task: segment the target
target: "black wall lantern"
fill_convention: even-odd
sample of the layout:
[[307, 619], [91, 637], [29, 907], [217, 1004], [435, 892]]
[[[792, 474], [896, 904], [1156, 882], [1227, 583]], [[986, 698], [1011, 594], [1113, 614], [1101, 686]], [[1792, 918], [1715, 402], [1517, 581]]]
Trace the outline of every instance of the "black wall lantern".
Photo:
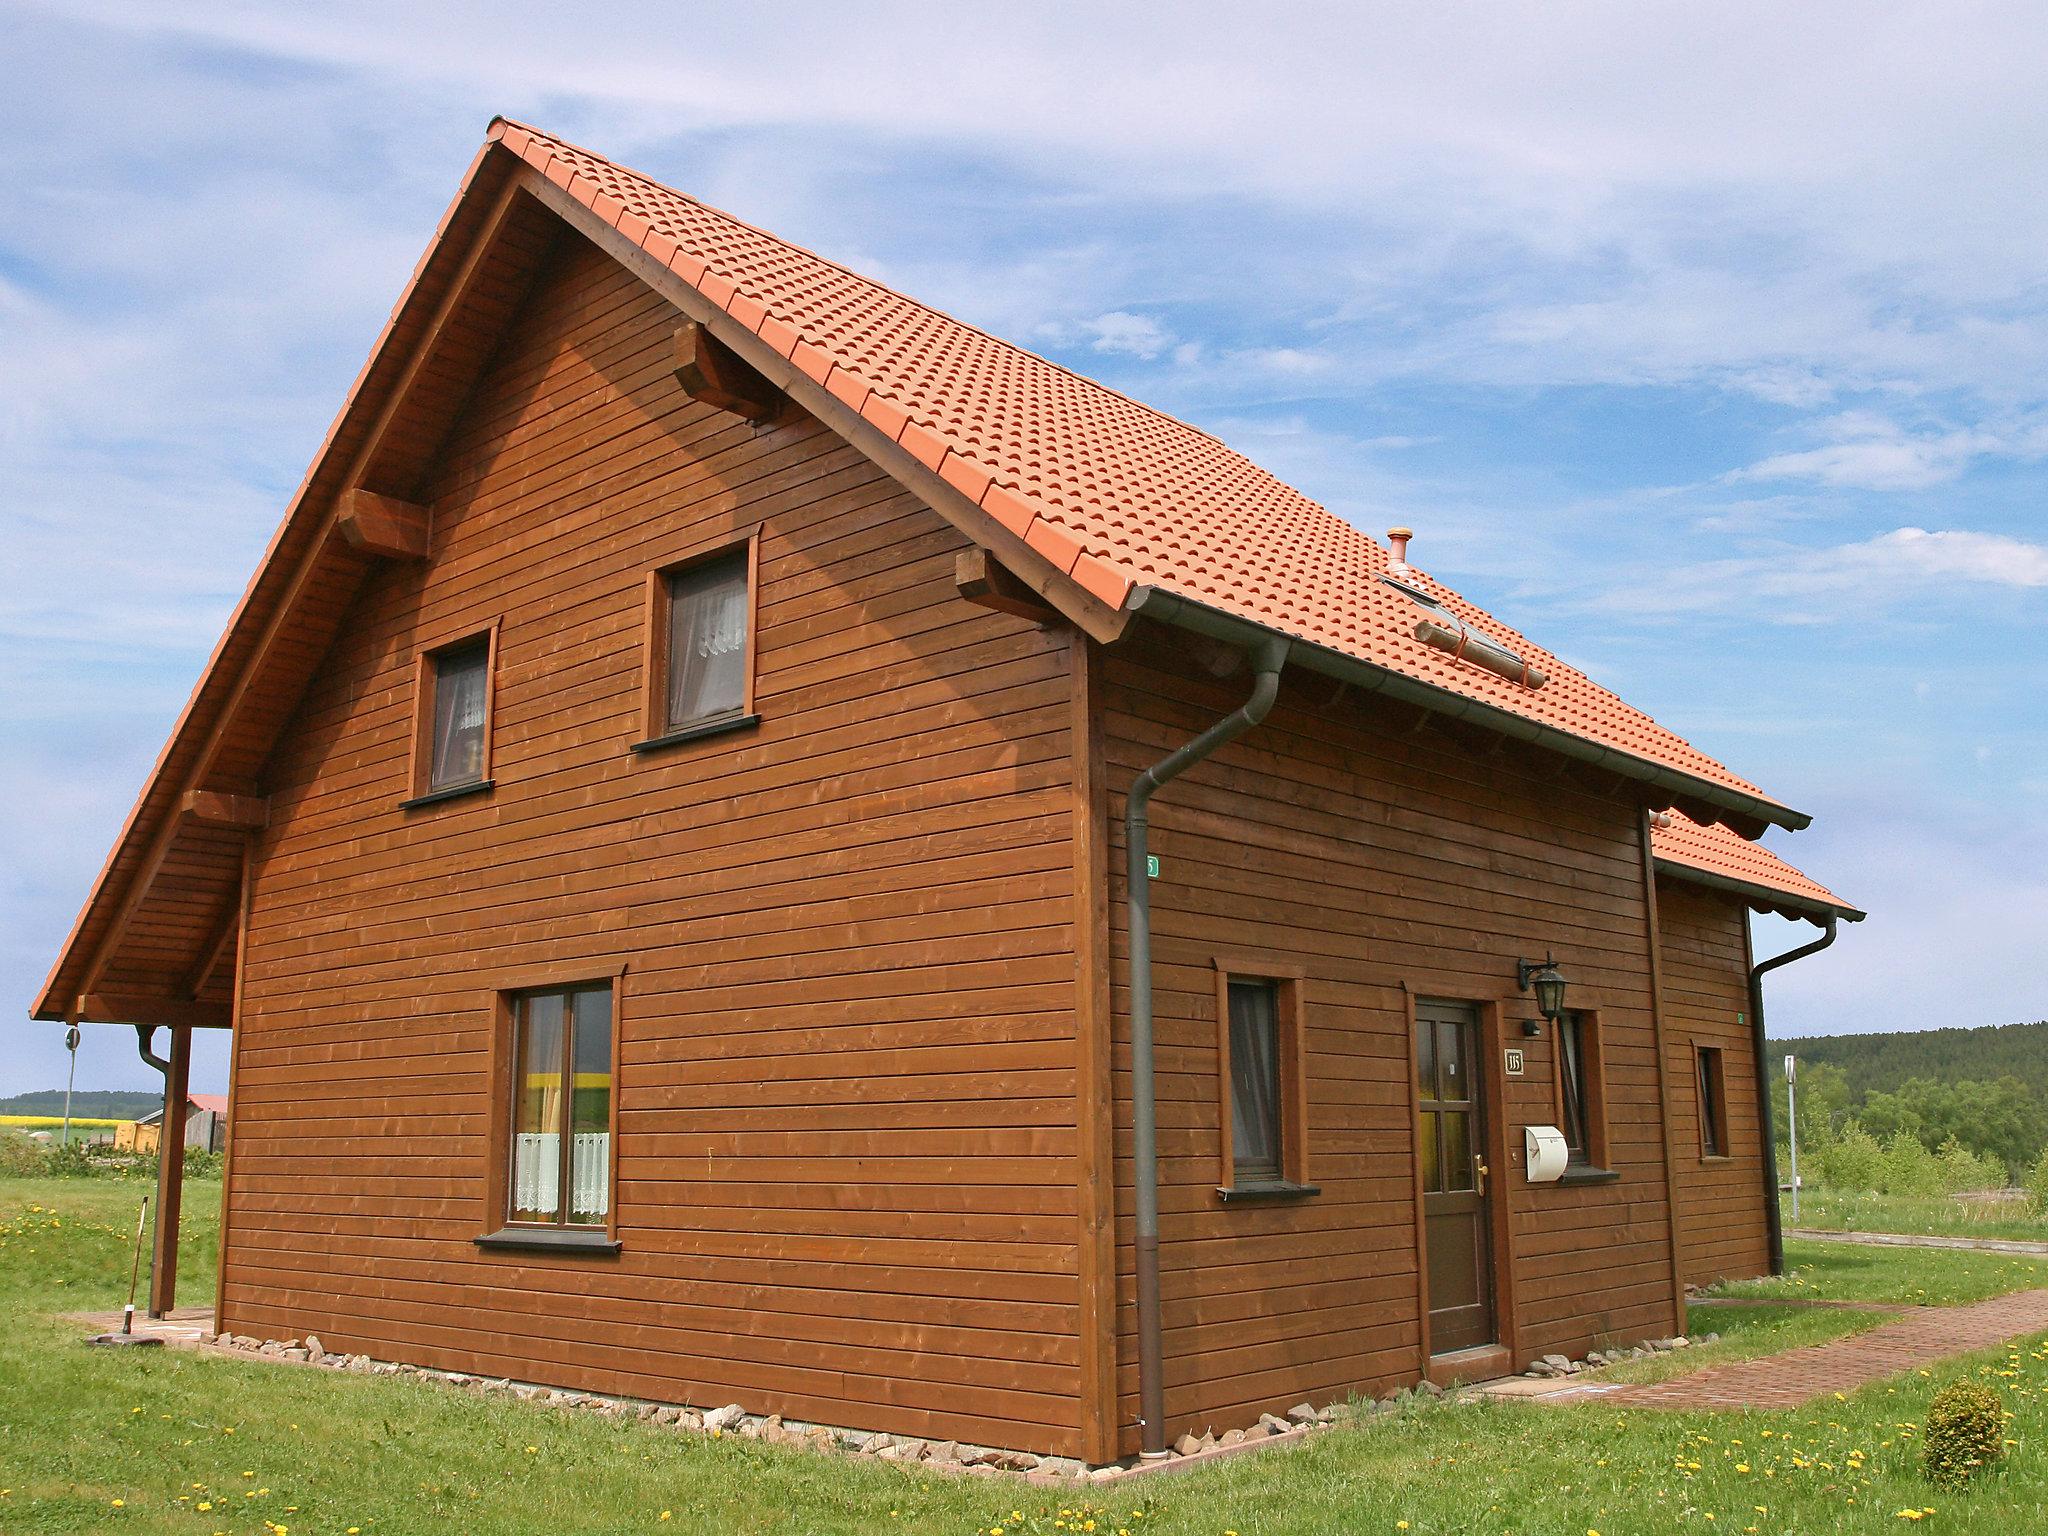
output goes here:
[[[1555, 1021], [1565, 1014], [1566, 979], [1558, 970], [1554, 955], [1547, 954], [1541, 963], [1518, 959], [1518, 987], [1525, 992], [1533, 990], [1537, 1008], [1545, 1019]], [[1532, 1034], [1538, 1032], [1533, 1020], [1525, 1023], [1525, 1033]]]

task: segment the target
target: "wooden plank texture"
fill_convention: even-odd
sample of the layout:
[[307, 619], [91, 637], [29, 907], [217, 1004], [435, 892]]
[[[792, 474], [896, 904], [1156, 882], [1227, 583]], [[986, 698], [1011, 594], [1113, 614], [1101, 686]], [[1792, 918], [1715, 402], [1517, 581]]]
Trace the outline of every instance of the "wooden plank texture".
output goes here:
[[[877, 1428], [1076, 1453], [1082, 1432], [1080, 1247], [1101, 1229], [1080, 1208], [1075, 1014], [1076, 665], [1063, 634], [965, 602], [953, 582], [963, 536], [800, 410], [755, 429], [688, 397], [672, 371], [679, 314], [573, 239], [553, 254], [415, 493], [432, 514], [432, 558], [372, 570], [288, 723], [264, 779], [273, 815], [251, 859], [222, 1326], [437, 1364]], [[487, 1207], [495, 992], [507, 975], [579, 961], [621, 977], [615, 1260], [479, 1251], [470, 1240], [500, 1223]], [[759, 543], [754, 726], [651, 753], [627, 750], [640, 737], [647, 573], [754, 532]], [[496, 620], [490, 793], [402, 812], [417, 652]]]

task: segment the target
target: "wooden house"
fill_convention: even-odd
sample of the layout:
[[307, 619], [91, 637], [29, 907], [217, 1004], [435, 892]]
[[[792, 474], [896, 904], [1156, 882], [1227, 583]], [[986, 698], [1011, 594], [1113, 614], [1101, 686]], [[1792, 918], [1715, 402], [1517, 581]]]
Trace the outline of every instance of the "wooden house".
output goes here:
[[[181, 1145], [211, 1153], [225, 1151], [228, 1120], [228, 1099], [226, 1095], [187, 1094], [182, 1117]], [[122, 1122], [115, 1129], [113, 1145], [115, 1150], [153, 1156], [159, 1150], [165, 1111], [160, 1108], [135, 1120]]]
[[1682, 1330], [1687, 1282], [1768, 1267], [1773, 1211], [1746, 910], [1858, 916], [1752, 841], [1796, 813], [1210, 436], [574, 146], [496, 122], [294, 500], [61, 954], [34, 1016], [168, 1027], [176, 1101], [193, 1028], [234, 1030], [218, 1326], [431, 1366], [1107, 1461], [1270, 1410]]

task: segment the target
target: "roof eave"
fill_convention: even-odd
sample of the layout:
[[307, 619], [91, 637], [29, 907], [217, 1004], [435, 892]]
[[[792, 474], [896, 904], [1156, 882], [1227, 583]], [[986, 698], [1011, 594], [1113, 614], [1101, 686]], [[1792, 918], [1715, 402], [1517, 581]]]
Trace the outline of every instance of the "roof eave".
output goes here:
[[1652, 860], [1657, 873], [1737, 896], [1755, 908], [1790, 918], [1824, 924], [1830, 916], [1852, 923], [1863, 921], [1867, 913], [1843, 904], [1795, 894], [1778, 888], [1725, 875], [1660, 855]]
[[1124, 605], [1126, 610], [1180, 628], [1240, 645], [1274, 633], [1292, 641], [1291, 659], [1361, 689], [1393, 697], [1431, 711], [1466, 720], [1628, 778], [1746, 818], [1800, 831], [1811, 824], [1811, 817], [1767, 798], [1748, 794], [1544, 724], [1371, 663], [1298, 636], [1198, 602], [1164, 588], [1142, 584], [1133, 588]]

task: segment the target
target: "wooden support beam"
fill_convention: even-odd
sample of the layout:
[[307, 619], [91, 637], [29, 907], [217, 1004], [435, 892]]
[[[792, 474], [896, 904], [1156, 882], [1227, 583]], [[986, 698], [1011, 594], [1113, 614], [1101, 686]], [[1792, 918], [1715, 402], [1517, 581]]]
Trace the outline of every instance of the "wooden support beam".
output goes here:
[[210, 928], [214, 936], [197, 962], [188, 970], [177, 989], [177, 1000], [195, 1000], [217, 970], [230, 948], [236, 944], [240, 927], [241, 883], [239, 879], [236, 888], [224, 905], [223, 913]]
[[1053, 624], [1063, 621], [1060, 612], [1010, 572], [984, 548], [975, 546], [957, 553], [955, 564], [956, 585], [961, 596], [983, 607], [1025, 618], [1041, 624]]
[[259, 830], [267, 825], [268, 803], [265, 797], [200, 790], [187, 790], [181, 798], [180, 813], [189, 820], [204, 825], [237, 830]]
[[430, 553], [430, 513], [425, 507], [357, 487], [342, 493], [337, 502], [336, 528], [352, 547], [366, 554], [386, 559], [405, 560], [423, 559]]
[[688, 321], [675, 332], [675, 374], [686, 394], [695, 400], [755, 422], [767, 422], [779, 412], [784, 396], [764, 377], [711, 334], [700, 322]]
[[158, 1150], [157, 1203], [148, 1312], [152, 1318], [164, 1318], [175, 1306], [177, 1275], [177, 1249], [181, 1214], [184, 1143], [188, 1098], [191, 1037], [189, 1027], [173, 1027]]
[[98, 1022], [166, 1026], [177, 1028], [228, 1028], [231, 1023], [231, 1010], [223, 1004], [130, 994], [92, 993], [78, 996], [72, 1011], [81, 1019]]
[[340, 483], [357, 486], [369, 479], [388, 434], [438, 350], [440, 342], [460, 316], [464, 302], [492, 250], [519, 208], [522, 191], [522, 180], [514, 176], [497, 193], [429, 319], [416, 340], [397, 381], [392, 386]]

